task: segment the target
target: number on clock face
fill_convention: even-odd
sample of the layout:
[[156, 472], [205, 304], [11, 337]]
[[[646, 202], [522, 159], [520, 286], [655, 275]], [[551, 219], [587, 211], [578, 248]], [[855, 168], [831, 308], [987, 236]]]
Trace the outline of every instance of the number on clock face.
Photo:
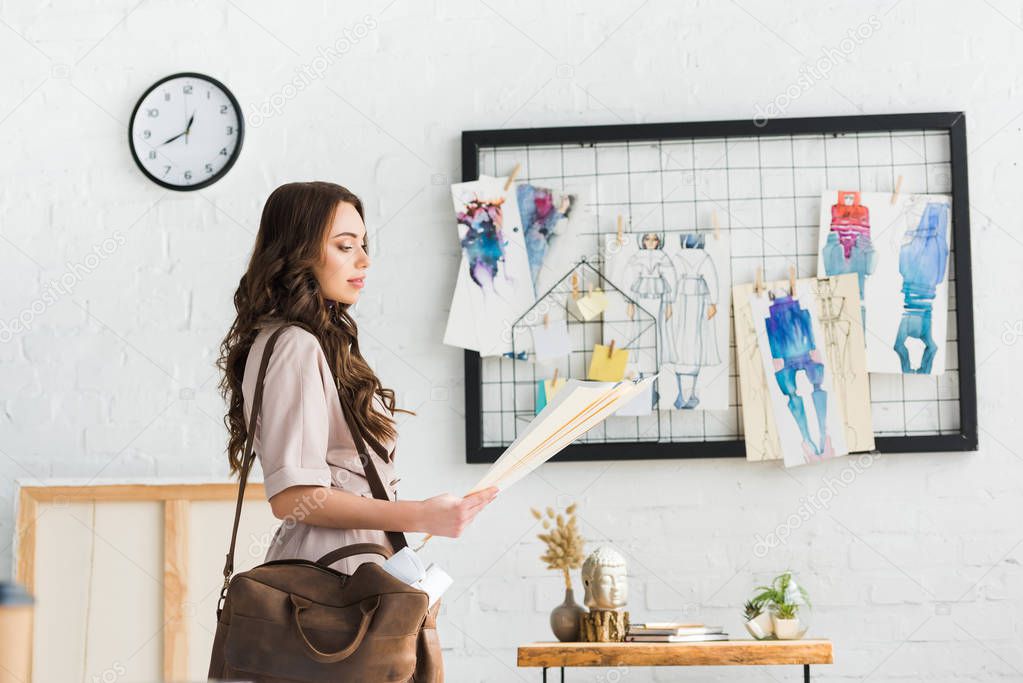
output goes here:
[[210, 184], [227, 172], [240, 151], [244, 124], [236, 100], [225, 87], [214, 79], [198, 74], [179, 74], [162, 80], [150, 88], [138, 102], [130, 124], [130, 140], [133, 154], [138, 165], [152, 180], [166, 187], [183, 190], [198, 189]]

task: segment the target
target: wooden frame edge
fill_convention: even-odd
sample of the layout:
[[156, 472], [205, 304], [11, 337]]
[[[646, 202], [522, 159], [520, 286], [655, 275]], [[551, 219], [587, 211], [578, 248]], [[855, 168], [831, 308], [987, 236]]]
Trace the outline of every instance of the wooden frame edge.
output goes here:
[[[41, 504], [66, 504], [72, 502], [128, 502], [137, 501], [163, 503], [163, 648], [163, 680], [185, 680], [188, 676], [188, 642], [186, 625], [182, 618], [187, 599], [187, 584], [190, 505], [192, 501], [236, 501], [239, 484], [231, 483], [160, 484], [159, 483], [137, 484], [60, 485], [48, 486], [18, 486], [14, 548], [15, 578], [31, 595], [35, 596], [36, 524]], [[262, 482], [252, 482], [245, 487], [244, 500], [262, 499], [266, 494]], [[29, 683], [33, 680], [30, 662]]]

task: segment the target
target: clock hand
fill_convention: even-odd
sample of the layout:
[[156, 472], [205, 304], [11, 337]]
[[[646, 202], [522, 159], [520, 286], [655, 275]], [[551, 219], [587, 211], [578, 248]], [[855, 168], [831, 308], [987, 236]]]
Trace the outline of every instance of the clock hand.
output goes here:
[[188, 141], [188, 135], [193, 122], [195, 117], [195, 111], [194, 111], [188, 122], [184, 134], [186, 138], [186, 145]]
[[167, 144], [179, 138], [184, 135], [186, 135], [187, 131], [184, 132], [180, 133], [179, 134], [168, 139], [163, 143], [162, 142], [160, 146]]
[[169, 143], [181, 137], [182, 136], [186, 136], [186, 145], [187, 143], [187, 137], [189, 133], [190, 129], [195, 117], [195, 112], [193, 112], [186, 125], [186, 129], [181, 133], [168, 139], [163, 143], [161, 143], [161, 146]]

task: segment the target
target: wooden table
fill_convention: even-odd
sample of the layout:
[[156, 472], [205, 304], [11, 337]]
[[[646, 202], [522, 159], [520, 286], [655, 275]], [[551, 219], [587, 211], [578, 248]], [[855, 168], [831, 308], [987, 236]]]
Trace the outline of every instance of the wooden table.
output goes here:
[[739, 640], [684, 643], [647, 643], [627, 642], [605, 643], [571, 642], [537, 642], [518, 647], [517, 667], [542, 667], [542, 680], [546, 683], [548, 668], [560, 667], [562, 683], [565, 667], [677, 666], [786, 665], [803, 665], [804, 682], [810, 681], [810, 664], [833, 664], [831, 640], [822, 639], [809, 640]]

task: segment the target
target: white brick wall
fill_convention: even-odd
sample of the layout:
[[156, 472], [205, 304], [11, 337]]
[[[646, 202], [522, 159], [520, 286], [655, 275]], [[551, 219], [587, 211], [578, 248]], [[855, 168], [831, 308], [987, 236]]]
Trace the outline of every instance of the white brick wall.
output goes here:
[[[537, 680], [538, 671], [514, 669], [516, 643], [549, 637], [546, 614], [560, 599], [560, 578], [542, 567], [529, 507], [579, 499], [585, 536], [614, 544], [629, 556], [633, 617], [693, 616], [742, 633], [738, 609], [752, 586], [789, 567], [798, 572], [817, 604], [812, 631], [836, 642], [836, 664], [820, 669], [820, 680], [1023, 681], [1023, 457], [1018, 402], [1023, 344], [1002, 332], [1023, 320], [1018, 297], [1023, 251], [1018, 214], [1023, 76], [1023, 12], [1017, 2], [809, 1], [532, 3], [414, 2], [341, 3], [95, 2], [0, 0], [0, 269], [0, 332], [22, 316], [31, 323], [0, 342], [0, 566], [10, 575], [14, 480], [53, 477], [224, 477], [222, 411], [212, 361], [232, 314], [231, 295], [244, 266], [266, 194], [279, 183], [310, 178], [341, 182], [365, 197], [374, 249], [374, 274], [359, 313], [363, 348], [381, 377], [418, 416], [401, 423], [403, 498], [465, 490], [483, 470], [463, 463], [462, 353], [440, 343], [457, 261], [447, 184], [461, 178], [459, 136], [462, 129], [741, 118], [775, 101], [825, 49], [841, 50], [847, 31], [868, 23], [871, 37], [836, 58], [831, 72], [786, 106], [785, 116], [959, 110], [968, 112], [981, 451], [976, 453], [884, 456], [796, 527], [785, 542], [759, 558], [753, 548], [847, 465], [841, 462], [792, 470], [731, 460], [554, 464], [505, 494], [460, 542], [432, 541], [434, 558], [456, 576], [441, 625], [450, 681]], [[124, 133], [133, 102], [154, 79], [179, 70], [204, 71], [226, 82], [243, 104], [250, 123], [241, 160], [225, 180], [195, 194], [167, 192], [144, 179], [130, 159]], [[797, 680], [792, 670], [591, 670], [569, 672], [575, 681]], [[124, 241], [84, 273], [87, 254], [119, 235]], [[296, 94], [282, 86], [315, 68], [322, 73]], [[343, 53], [326, 61], [321, 50], [348, 36]], [[71, 291], [47, 297], [62, 275], [72, 279]]]

